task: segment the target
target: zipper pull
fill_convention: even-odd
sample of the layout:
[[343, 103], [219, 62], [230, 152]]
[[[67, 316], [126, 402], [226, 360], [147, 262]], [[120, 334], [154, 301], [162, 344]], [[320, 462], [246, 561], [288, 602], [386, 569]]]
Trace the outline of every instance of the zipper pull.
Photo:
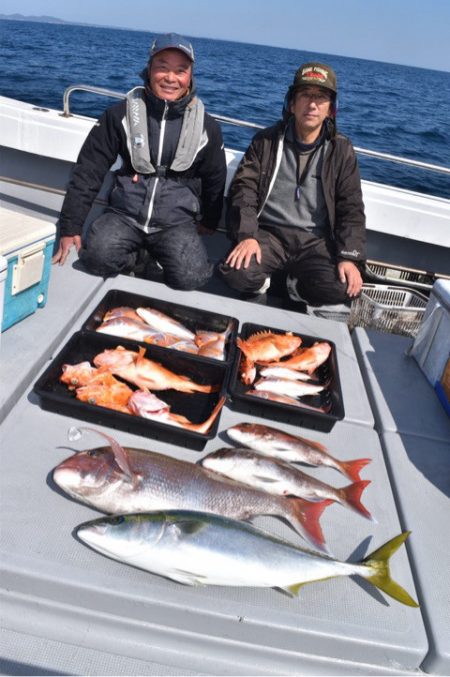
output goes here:
[[300, 185], [298, 185], [296, 186], [295, 195], [295, 201], [300, 201], [300, 194], [301, 192]]

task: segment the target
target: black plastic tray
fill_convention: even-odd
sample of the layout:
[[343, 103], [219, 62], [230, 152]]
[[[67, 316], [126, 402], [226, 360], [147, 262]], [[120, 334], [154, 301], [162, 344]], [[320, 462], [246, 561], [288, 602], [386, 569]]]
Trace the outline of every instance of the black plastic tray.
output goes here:
[[[239, 322], [236, 318], [208, 311], [137, 294], [113, 289], [107, 293], [82, 326], [81, 330], [95, 331], [102, 322], [106, 312], [116, 307], [127, 306], [135, 309], [139, 307], [152, 307], [166, 314], [185, 325], [190, 331], [205, 330], [223, 332], [231, 321], [231, 332], [225, 347], [225, 362], [231, 364], [233, 360]], [[198, 356], [202, 359], [212, 363], [223, 362], [213, 358]], [[132, 339], [138, 345], [149, 345]], [[163, 350], [172, 350], [168, 347]]]
[[[335, 343], [325, 338], [297, 333], [302, 339], [302, 347], [310, 347], [316, 342], [325, 341], [331, 345], [331, 352], [326, 362], [316, 370], [321, 382], [329, 381], [328, 387], [320, 393], [314, 396], [303, 397], [300, 401], [310, 406], [327, 408], [328, 413], [262, 399], [256, 396], [246, 394], [252, 387], [243, 384], [240, 378], [239, 370], [243, 353], [237, 348], [230, 380], [229, 392], [231, 398], [230, 407], [234, 410], [270, 419], [326, 432], [330, 431], [338, 420], [342, 420], [345, 415], [338, 368]], [[244, 340], [255, 333], [263, 331], [270, 331], [274, 333], [283, 334], [282, 330], [260, 325], [246, 323], [242, 326], [240, 337]]]
[[[34, 388], [43, 409], [151, 438], [198, 450], [203, 449], [207, 441], [216, 436], [221, 411], [208, 433], [204, 434], [106, 408], [102, 406], [88, 404], [76, 399], [75, 392], [59, 381], [63, 364], [76, 364], [86, 360], [93, 364], [93, 357], [104, 350], [120, 345], [135, 351], [139, 350], [135, 342], [97, 333], [79, 331], [74, 334], [35, 383]], [[213, 393], [183, 393], [173, 390], [155, 391], [156, 395], [170, 405], [172, 413], [184, 415], [194, 423], [200, 423], [207, 419], [221, 396], [225, 395], [229, 371], [226, 364], [217, 361], [213, 364], [178, 351], [171, 351], [147, 344], [145, 357], [154, 360], [178, 374], [187, 376], [201, 384], [220, 384], [220, 389]], [[131, 384], [126, 382], [132, 390], [137, 388]]]

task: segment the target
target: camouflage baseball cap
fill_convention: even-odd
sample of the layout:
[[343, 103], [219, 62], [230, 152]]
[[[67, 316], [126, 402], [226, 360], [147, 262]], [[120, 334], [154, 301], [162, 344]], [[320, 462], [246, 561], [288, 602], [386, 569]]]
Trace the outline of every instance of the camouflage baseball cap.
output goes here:
[[337, 93], [337, 79], [334, 70], [328, 65], [316, 62], [310, 62], [301, 65], [296, 72], [293, 80], [292, 89], [296, 90], [302, 87], [314, 85], [330, 90], [335, 94]]
[[176, 49], [182, 52], [194, 63], [194, 51], [191, 43], [184, 37], [175, 33], [170, 33], [168, 34], [162, 35], [155, 38], [150, 49], [150, 58], [151, 58], [160, 52], [167, 49]]

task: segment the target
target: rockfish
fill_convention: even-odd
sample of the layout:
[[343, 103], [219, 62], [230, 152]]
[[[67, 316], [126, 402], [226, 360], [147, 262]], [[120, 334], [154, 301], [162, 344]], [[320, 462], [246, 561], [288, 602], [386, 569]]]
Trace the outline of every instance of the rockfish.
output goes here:
[[272, 363], [268, 365], [269, 367], [276, 366], [281, 366], [287, 368], [305, 371], [309, 374], [311, 374], [321, 365], [327, 360], [331, 352], [331, 345], [325, 342], [316, 342], [312, 347], [300, 349], [297, 354], [288, 359], [278, 363]]
[[354, 482], [360, 480], [359, 472], [372, 460], [368, 458], [346, 461], [341, 461], [335, 458], [328, 453], [325, 446], [317, 442], [281, 431], [265, 425], [249, 423], [241, 423], [228, 429], [227, 434], [231, 439], [241, 445], [248, 447], [268, 456], [273, 456], [282, 460], [298, 463], [303, 463], [313, 466], [326, 466], [336, 469]]
[[256, 376], [255, 363], [266, 363], [274, 360], [278, 360], [285, 356], [290, 354], [301, 345], [302, 340], [299, 336], [295, 336], [290, 332], [283, 334], [274, 333], [269, 331], [264, 331], [253, 334], [245, 340], [238, 337], [236, 340], [237, 345], [244, 355], [241, 365], [241, 379], [246, 385], [252, 384]]
[[371, 519], [370, 513], [363, 505], [360, 499], [363, 491], [370, 484], [369, 480], [359, 481], [342, 488], [338, 489], [308, 475], [287, 462], [268, 457], [247, 449], [223, 448], [209, 454], [198, 462], [201, 466], [224, 475], [230, 478], [269, 492], [278, 495], [295, 495], [310, 501], [317, 501], [328, 499], [339, 503]]
[[284, 356], [289, 355], [301, 345], [302, 340], [299, 336], [295, 336], [290, 332], [283, 334], [279, 334], [268, 331], [253, 334], [245, 340], [237, 337], [237, 345], [249, 361], [256, 362], [268, 362], [278, 360]]
[[131, 388], [118, 380], [109, 372], [101, 372], [99, 369], [97, 375], [92, 378], [87, 384], [76, 389], [76, 398], [83, 402], [90, 404], [104, 407], [130, 414], [131, 413], [127, 405], [130, 398], [133, 392]]
[[195, 334], [182, 324], [164, 313], [156, 309], [148, 307], [145, 308], [141, 307], [136, 309], [138, 316], [151, 327], [163, 333], [168, 333], [183, 339], [194, 340]]
[[112, 438], [105, 436], [112, 445], [80, 452], [65, 460], [53, 470], [54, 482], [69, 495], [101, 511], [111, 513], [174, 509], [193, 510], [224, 515], [232, 518], [246, 520], [259, 515], [271, 515], [284, 518], [304, 538], [310, 541], [318, 548], [325, 550], [324, 539], [319, 520], [324, 509], [332, 503], [328, 499], [314, 504], [298, 498], [279, 497], [232, 481], [206, 470], [195, 464], [146, 450], [122, 447]]
[[217, 391], [220, 385], [202, 385], [195, 382], [186, 376], [178, 375], [166, 368], [161, 364], [144, 357], [145, 349], [141, 348], [139, 352], [129, 351], [119, 346], [115, 349], [108, 349], [96, 355], [93, 361], [97, 367], [106, 366], [111, 372], [144, 390], [163, 390], [172, 389], [182, 392], [190, 393], [194, 392], [209, 393]]
[[98, 369], [92, 366], [89, 361], [85, 361], [73, 365], [67, 364], [62, 364], [62, 373], [59, 379], [60, 381], [68, 386], [71, 391], [79, 386], [83, 386], [89, 383], [98, 372]]
[[206, 585], [281, 588], [292, 596], [298, 594], [301, 586], [306, 583], [342, 576], [359, 575], [394, 599], [408, 606], [418, 607], [417, 602], [398, 584], [390, 577], [389, 559], [407, 538], [410, 532], [405, 532], [389, 541], [358, 563], [343, 562], [297, 547], [283, 540], [274, 537], [250, 525], [220, 516], [187, 511], [160, 511], [141, 514], [129, 514], [98, 518], [79, 525], [76, 530], [77, 536], [93, 549], [111, 558], [187, 585]]

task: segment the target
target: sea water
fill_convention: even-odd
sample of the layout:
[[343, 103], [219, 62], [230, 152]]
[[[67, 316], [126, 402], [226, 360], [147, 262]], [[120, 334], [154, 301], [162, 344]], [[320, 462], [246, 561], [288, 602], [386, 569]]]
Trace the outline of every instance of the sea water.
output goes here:
[[[301, 50], [301, 34], [298, 49], [288, 49], [202, 38], [192, 38], [196, 57], [195, 74], [197, 89], [209, 112], [268, 126], [280, 118], [284, 96], [298, 66], [304, 61], [317, 60], [330, 64], [337, 73], [339, 90], [337, 119], [339, 130], [350, 137], [356, 147], [383, 152], [437, 165], [450, 166], [450, 73]], [[0, 20], [0, 94], [45, 107], [62, 109], [63, 91], [70, 85], [82, 83], [124, 92], [142, 83], [139, 74], [146, 65], [150, 45], [155, 34], [151, 31], [134, 31], [82, 25]], [[450, 198], [450, 176], [360, 156], [359, 161], [362, 178]], [[109, 105], [118, 100], [76, 91], [70, 98], [71, 112], [96, 117]], [[244, 151], [256, 131], [222, 124], [225, 145]]]

